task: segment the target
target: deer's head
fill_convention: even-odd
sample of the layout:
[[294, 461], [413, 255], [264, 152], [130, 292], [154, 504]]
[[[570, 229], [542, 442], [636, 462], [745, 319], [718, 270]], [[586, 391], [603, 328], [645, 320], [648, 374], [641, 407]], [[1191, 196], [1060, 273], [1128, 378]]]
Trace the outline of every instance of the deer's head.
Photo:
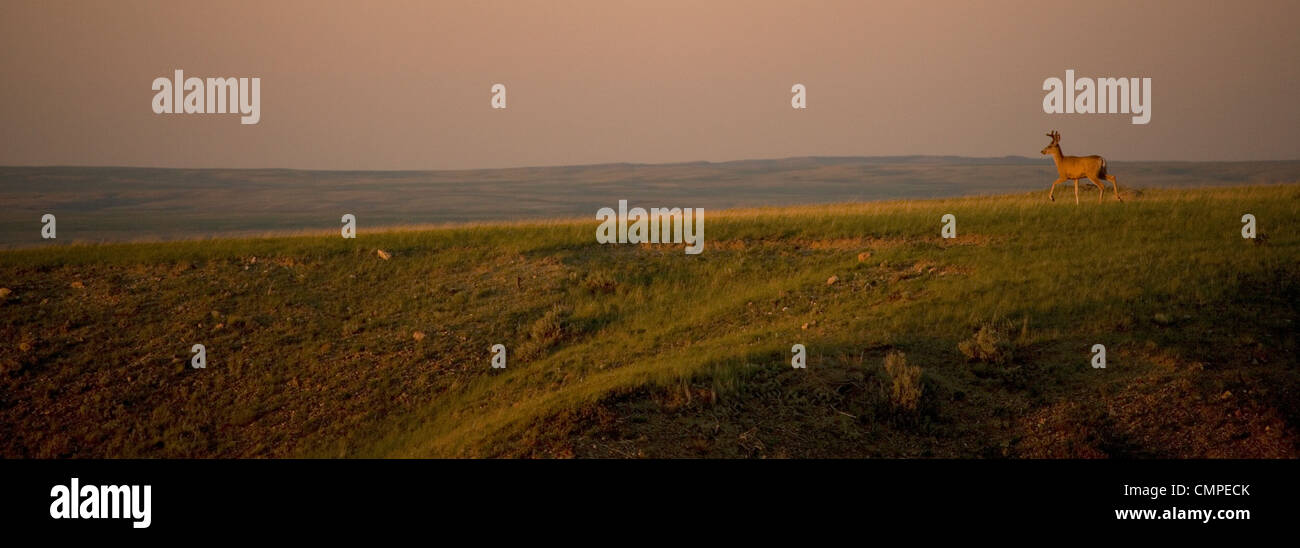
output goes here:
[[1046, 135], [1052, 139], [1051, 143], [1048, 146], [1041, 150], [1041, 154], [1045, 155], [1050, 154], [1059, 153], [1060, 151], [1059, 143], [1060, 139], [1060, 133], [1054, 130]]

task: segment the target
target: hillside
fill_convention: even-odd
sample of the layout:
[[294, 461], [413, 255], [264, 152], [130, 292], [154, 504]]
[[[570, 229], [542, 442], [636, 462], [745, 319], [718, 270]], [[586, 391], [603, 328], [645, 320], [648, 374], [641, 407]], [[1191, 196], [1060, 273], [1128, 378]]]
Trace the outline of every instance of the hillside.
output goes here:
[[[362, 228], [357, 240], [342, 240], [327, 222], [328, 235], [34, 248], [0, 251], [0, 350], [0, 457], [420, 457], [429, 456], [670, 457], [1296, 457], [1300, 400], [1296, 331], [1300, 291], [1300, 185], [1126, 191], [1125, 202], [1046, 202], [1044, 190], [1025, 194], [707, 212], [705, 252], [687, 256], [680, 245], [597, 245], [592, 220], [479, 225], [379, 233]], [[1247, 241], [1240, 236], [1242, 214], [1256, 215], [1261, 237]], [[189, 368], [190, 347], [199, 342], [207, 347], [207, 369]], [[508, 346], [508, 368], [489, 368], [489, 347]], [[956, 214], [958, 238], [940, 239], [940, 216]], [[808, 348], [807, 369], [790, 367], [791, 345]], [[1093, 344], [1106, 345], [1107, 368], [1090, 368]], [[902, 353], [907, 367], [883, 367], [890, 353]], [[695, 206], [642, 199], [633, 205]]]
[[[344, 212], [354, 214], [363, 229], [430, 224], [583, 218], [621, 199], [670, 206], [721, 209], [1004, 194], [1038, 190], [1045, 196], [1056, 172], [1047, 157], [968, 158], [945, 156], [909, 156], [905, 157], [827, 157], [664, 164], [618, 164], [448, 171], [312, 171], [281, 169], [170, 169], [115, 167], [0, 167], [0, 248], [40, 246], [52, 243], [41, 239], [39, 220], [48, 213], [56, 215], [59, 244], [168, 240], [235, 236], [252, 237], [337, 228]], [[1114, 162], [1110, 164], [1123, 189], [1176, 188], [1300, 181], [1300, 161], [1238, 162]]]

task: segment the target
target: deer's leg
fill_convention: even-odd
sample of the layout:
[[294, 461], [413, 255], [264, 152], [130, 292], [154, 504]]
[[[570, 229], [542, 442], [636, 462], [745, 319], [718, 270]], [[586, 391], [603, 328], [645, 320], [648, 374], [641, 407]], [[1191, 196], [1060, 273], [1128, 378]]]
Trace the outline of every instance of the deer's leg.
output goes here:
[[1089, 179], [1099, 190], [1099, 203], [1101, 203], [1104, 196], [1104, 185], [1095, 178], [1089, 175]]
[[1074, 185], [1074, 191], [1076, 199], [1076, 205], [1080, 204], [1079, 203], [1079, 179], [1073, 179]]
[[1054, 190], [1057, 184], [1062, 183], [1065, 179], [1058, 177], [1053, 183], [1049, 192], [1049, 200], [1054, 202]]
[[1122, 201], [1118, 192], [1118, 186], [1116, 177], [1112, 175], [1107, 175], [1106, 179], [1111, 182], [1113, 187], [1115, 196], [1118, 201]]

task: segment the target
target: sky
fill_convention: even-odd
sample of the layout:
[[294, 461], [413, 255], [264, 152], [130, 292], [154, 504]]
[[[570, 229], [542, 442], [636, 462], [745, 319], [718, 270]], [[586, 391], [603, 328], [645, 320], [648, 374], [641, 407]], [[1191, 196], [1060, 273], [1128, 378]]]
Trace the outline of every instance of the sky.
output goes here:
[[[1101, 154], [1112, 160], [1300, 160], [1300, 32], [1300, 1], [1022, 2], [609, 0], [361, 2], [299, 1], [4, 1], [0, 6], [0, 165], [87, 165], [355, 170], [458, 169], [630, 162], [653, 163], [809, 156], [946, 155], [979, 156], [1036, 155], [1058, 129], [1065, 154]], [[261, 78], [260, 122], [243, 126], [236, 115], [154, 114], [152, 82], [178, 69], [188, 76]], [[1045, 114], [1043, 80], [1064, 77], [1068, 68], [1079, 76], [1152, 78], [1151, 122], [1140, 126], [1121, 114]], [[798, 82], [807, 88], [807, 110], [791, 109], [791, 87]], [[507, 109], [491, 109], [491, 86], [505, 84]]]

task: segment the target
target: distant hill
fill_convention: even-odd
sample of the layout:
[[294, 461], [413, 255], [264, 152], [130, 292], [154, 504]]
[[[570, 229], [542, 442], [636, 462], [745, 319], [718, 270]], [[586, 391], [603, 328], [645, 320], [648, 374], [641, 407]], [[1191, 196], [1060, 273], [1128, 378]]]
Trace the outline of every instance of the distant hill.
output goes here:
[[[58, 220], [58, 242], [178, 239], [288, 231], [335, 229], [344, 213], [356, 214], [361, 230], [383, 226], [593, 216], [597, 209], [624, 199], [635, 205], [724, 208], [966, 196], [1035, 191], [1046, 192], [1055, 175], [1050, 159], [1025, 157], [969, 158], [950, 156], [895, 156], [891, 157], [818, 157], [663, 164], [620, 164], [443, 171], [318, 171], [279, 169], [174, 169], [118, 167], [0, 167], [0, 247], [40, 245], [39, 220], [44, 213], [54, 213]], [[1111, 162], [1122, 189], [1163, 188], [1300, 181], [1300, 161], [1265, 162]]]

